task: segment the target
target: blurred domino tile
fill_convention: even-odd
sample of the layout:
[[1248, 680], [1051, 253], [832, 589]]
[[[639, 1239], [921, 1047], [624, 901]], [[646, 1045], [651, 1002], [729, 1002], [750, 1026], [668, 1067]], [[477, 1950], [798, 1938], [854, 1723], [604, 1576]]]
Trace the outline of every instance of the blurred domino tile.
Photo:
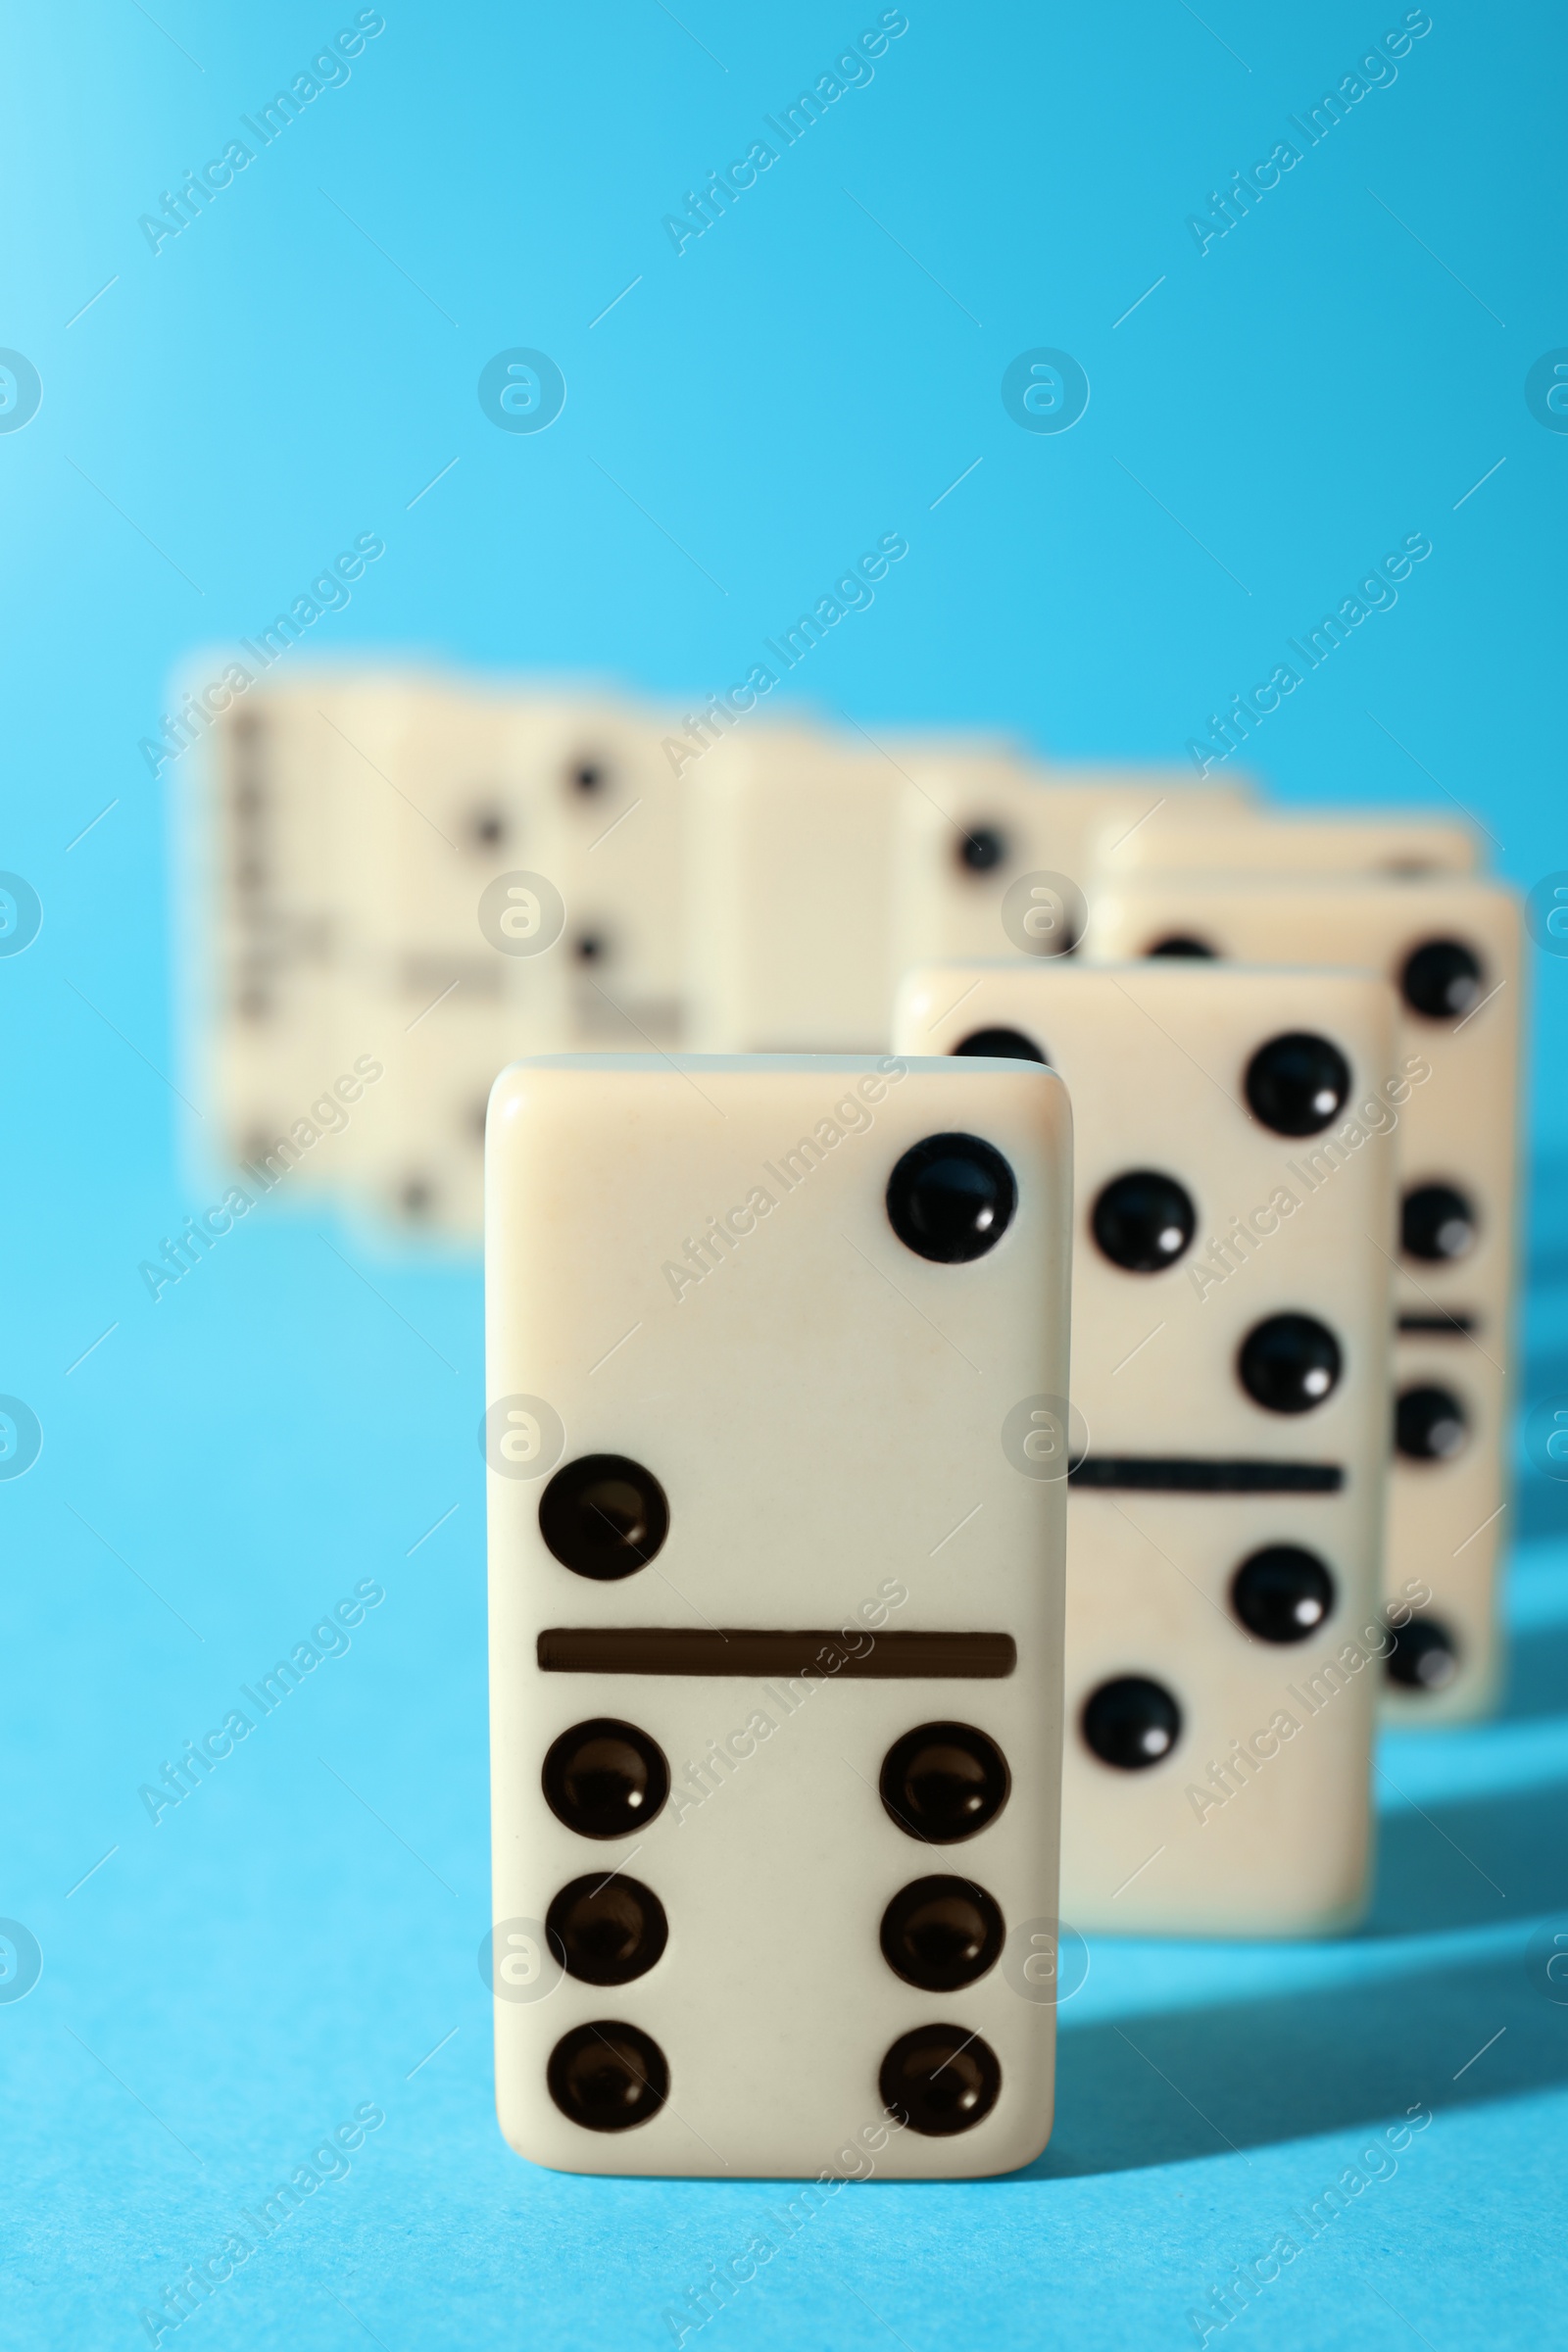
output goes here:
[[1430, 1721], [1484, 1712], [1496, 1690], [1495, 1584], [1506, 1515], [1503, 1414], [1510, 1341], [1519, 930], [1512, 895], [1480, 877], [1469, 828], [1422, 811], [1277, 811], [1250, 785], [1156, 768], [1062, 766], [991, 739], [753, 722], [691, 742], [664, 710], [594, 690], [387, 670], [312, 672], [248, 695], [214, 730], [179, 814], [186, 880], [188, 1047], [210, 1160], [251, 1165], [283, 1200], [332, 1199], [381, 1239], [472, 1251], [481, 1235], [484, 1104], [497, 1072], [515, 1057], [556, 1052], [870, 1053], [890, 1043], [899, 983], [911, 968], [977, 956], [1030, 965], [1134, 957], [1371, 967], [1403, 989], [1404, 1052], [1427, 1054], [1434, 1073], [1399, 1110], [1403, 1199], [1396, 1273], [1397, 1445], [1390, 1488], [1389, 1591], [1422, 1574], [1435, 1597], [1400, 1638], [1391, 1702]]
[[[1497, 1581], [1508, 1499], [1508, 1401], [1512, 1385], [1521, 1007], [1521, 929], [1517, 898], [1501, 883], [1454, 874], [1402, 883], [1365, 877], [1286, 879], [1259, 872], [1241, 877], [1147, 876], [1112, 885], [1097, 897], [1086, 947], [1097, 957], [1184, 956], [1365, 968], [1386, 976], [1399, 996], [1401, 1062], [1415, 1072], [1407, 1097], [1396, 1106], [1401, 1200], [1395, 1281], [1396, 1367], [1386, 1580], [1391, 1592], [1417, 1575], [1432, 1589], [1432, 1604], [1407, 1627], [1391, 1670], [1390, 1706], [1424, 1720], [1472, 1718], [1494, 1704], [1501, 1668]], [[1317, 1182], [1337, 1181], [1345, 1150], [1316, 1146], [1304, 1154]]]
[[[1323, 1934], [1354, 1923], [1365, 1903], [1370, 1872], [1370, 1744], [1377, 1685], [1390, 1638], [1379, 1613], [1396, 1161], [1385, 1142], [1351, 1154], [1335, 1185], [1309, 1197], [1294, 1156], [1396, 1083], [1394, 992], [1379, 978], [1170, 960], [1099, 968], [1063, 959], [925, 967], [905, 981], [896, 1041], [901, 1053], [1036, 1056], [1062, 1075], [1074, 1109], [1073, 1421], [1059, 1432], [1047, 1415], [1040, 1472], [1069, 1473], [1062, 1911], [1081, 1930], [1193, 1936]], [[1193, 1266], [1245, 1220], [1252, 1240], [1229, 1280], [1195, 1280]]]

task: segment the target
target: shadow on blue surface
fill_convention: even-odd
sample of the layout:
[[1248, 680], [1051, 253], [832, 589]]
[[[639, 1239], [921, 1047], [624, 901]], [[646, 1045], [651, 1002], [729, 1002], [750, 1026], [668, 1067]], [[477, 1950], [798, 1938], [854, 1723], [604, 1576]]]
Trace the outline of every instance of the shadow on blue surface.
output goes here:
[[[1056, 2132], [1044, 2157], [1013, 2179], [1057, 2179], [1190, 2161], [1390, 2121], [1420, 2102], [1435, 2110], [1530, 2094], [1568, 2082], [1568, 2006], [1553, 2006], [1525, 1971], [1526, 1931], [1545, 1914], [1568, 1913], [1568, 1784], [1558, 1783], [1396, 1811], [1382, 1818], [1375, 1902], [1358, 1943], [1389, 1950], [1391, 1939], [1518, 1926], [1504, 1952], [1447, 1960], [1429, 1945], [1408, 1964], [1352, 1981], [1063, 2029], [1059, 2045]], [[1508, 1712], [1521, 1716], [1561, 1713], [1568, 1663], [1568, 1636], [1555, 1629], [1523, 1644]]]
[[[1518, 1721], [1562, 1715], [1568, 1708], [1568, 1626], [1553, 1625], [1532, 1629], [1528, 1638], [1514, 1637], [1500, 1715], [1503, 1720]], [[1562, 1525], [1555, 1533], [1568, 1535], [1568, 1486], [1563, 1487]]]
[[[1516, 1537], [1521, 1544], [1558, 1541], [1568, 1536], [1568, 1483], [1527, 1476], [1519, 1480], [1516, 1508]], [[1550, 1377], [1535, 1382], [1543, 1395], [1568, 1391], [1568, 1357], [1550, 1370]]]
[[1060, 2179], [1189, 2161], [1400, 2119], [1411, 2107], [1448, 2108], [1533, 2093], [1568, 2082], [1568, 2010], [1544, 1999], [1527, 1979], [1521, 1948], [1484, 1961], [1432, 1967], [1211, 2008], [1105, 2022], [1061, 2034], [1055, 2134], [1044, 2156], [1013, 2180]]
[[1533, 1300], [1553, 1288], [1568, 1285], [1568, 1159], [1543, 1157], [1533, 1162], [1529, 1173], [1526, 1242], [1528, 1290]]
[[1416, 1808], [1381, 1817], [1379, 1857], [1373, 1904], [1362, 1934], [1379, 1938], [1468, 1928], [1498, 1928], [1568, 1907], [1568, 1785], [1558, 1782], [1523, 1790], [1452, 1800], [1424, 1811]]
[[[1568, 1296], [1568, 1160], [1545, 1160], [1534, 1167], [1529, 1203], [1528, 1289], [1525, 1300], [1522, 1361], [1525, 1412], [1547, 1397], [1568, 1395], [1568, 1341], [1564, 1337]], [[1511, 1514], [1513, 1540], [1521, 1544], [1568, 1538], [1568, 1482], [1546, 1478], [1534, 1463], [1521, 1462]]]

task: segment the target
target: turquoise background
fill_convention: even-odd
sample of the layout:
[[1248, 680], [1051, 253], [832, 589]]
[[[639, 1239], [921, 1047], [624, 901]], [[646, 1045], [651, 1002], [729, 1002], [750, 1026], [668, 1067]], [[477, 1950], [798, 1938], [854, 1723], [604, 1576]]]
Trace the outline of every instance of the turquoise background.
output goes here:
[[[3, 2334], [14, 2347], [145, 2343], [138, 2315], [363, 2103], [385, 2113], [355, 2157], [165, 2345], [642, 2347], [675, 2341], [663, 2316], [755, 2233], [774, 2187], [555, 2179], [515, 2160], [497, 2135], [478, 1944], [488, 1923], [478, 1271], [377, 1254], [327, 1218], [257, 1215], [154, 1305], [135, 1270], [207, 1196], [182, 1155], [166, 788], [144, 760], [176, 662], [266, 624], [361, 532], [387, 550], [309, 642], [330, 657], [420, 650], [477, 665], [594, 672], [684, 698], [727, 684], [882, 531], [911, 552], [791, 678], [789, 692], [861, 724], [1003, 725], [1060, 755], [1172, 757], [1409, 531], [1433, 556], [1258, 731], [1249, 756], [1286, 799], [1469, 807], [1521, 885], [1566, 866], [1559, 722], [1565, 437], [1526, 407], [1526, 372], [1568, 338], [1560, 284], [1562, 21], [1544, 7], [1439, 6], [1397, 70], [1203, 253], [1187, 225], [1404, 12], [1144, 0], [1113, 11], [928, 8], [725, 215], [678, 254], [662, 223], [881, 12], [601, 0], [559, 11], [405, 8], [192, 222], [154, 253], [138, 220], [301, 71], [355, 10], [91, 5], [13, 14], [0, 172], [11, 232], [0, 336], [40, 373], [39, 413], [0, 441], [6, 691], [1, 860], [41, 895], [42, 934], [0, 971], [8, 1084], [0, 1383], [41, 1418], [42, 1458], [0, 1494], [0, 1713], [8, 1769], [0, 1907], [42, 1945], [42, 1981], [0, 2012], [6, 2138]], [[1102, 1945], [1063, 2021], [1057, 2136], [1029, 2175], [978, 2186], [847, 2187], [702, 2334], [704, 2345], [1182, 2345], [1210, 2288], [1258, 2256], [1412, 2104], [1434, 2121], [1234, 2324], [1234, 2343], [1536, 2346], [1558, 2330], [1568, 2283], [1562, 2170], [1568, 2021], [1524, 1961], [1532, 1925], [1568, 1910], [1568, 1492], [1527, 1465], [1517, 1509], [1517, 1675], [1496, 1725], [1385, 1742], [1378, 1906], [1363, 1935], [1316, 1947]], [[1568, 1391], [1568, 1097], [1560, 1082], [1565, 962], [1537, 958], [1530, 1393]], [[153, 1826], [135, 1792], [360, 1581], [386, 1599], [200, 1792]], [[476, 394], [485, 363], [515, 346], [552, 356], [567, 395], [548, 432], [498, 431]], [[1070, 353], [1092, 390], [1070, 432], [1021, 431], [1002, 404], [1003, 371], [1036, 347]]]

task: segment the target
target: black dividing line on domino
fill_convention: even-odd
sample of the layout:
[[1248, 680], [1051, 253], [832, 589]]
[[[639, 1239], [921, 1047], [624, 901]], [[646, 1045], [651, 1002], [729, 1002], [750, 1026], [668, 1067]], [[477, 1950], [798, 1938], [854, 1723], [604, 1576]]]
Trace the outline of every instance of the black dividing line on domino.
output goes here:
[[755, 1678], [831, 1672], [842, 1679], [1003, 1679], [1014, 1673], [1017, 1645], [1010, 1635], [981, 1632], [903, 1631], [878, 1634], [860, 1650], [848, 1649], [839, 1631], [592, 1627], [544, 1630], [537, 1639], [537, 1662], [542, 1672]]
[[1341, 1493], [1347, 1476], [1341, 1464], [1246, 1458], [1164, 1457], [1090, 1454], [1069, 1468], [1069, 1483], [1080, 1488], [1155, 1493], [1263, 1494]]
[[1396, 1330], [1402, 1334], [1418, 1334], [1432, 1336], [1472, 1336], [1478, 1327], [1478, 1318], [1467, 1310], [1454, 1312], [1401, 1313], [1396, 1317]]

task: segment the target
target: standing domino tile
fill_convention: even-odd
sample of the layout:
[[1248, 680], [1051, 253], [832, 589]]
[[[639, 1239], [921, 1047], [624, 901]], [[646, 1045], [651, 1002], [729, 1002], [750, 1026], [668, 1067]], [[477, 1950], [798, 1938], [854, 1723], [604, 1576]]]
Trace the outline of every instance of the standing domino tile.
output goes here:
[[873, 1051], [885, 1047], [891, 1030], [894, 819], [903, 777], [890, 758], [862, 743], [848, 747], [808, 730], [757, 724], [710, 747], [688, 771], [687, 988], [691, 1045], [703, 1052]]
[[1178, 932], [1199, 953], [1263, 962], [1357, 964], [1387, 975], [1400, 992], [1401, 1060], [1417, 1056], [1425, 1075], [1399, 1115], [1401, 1207], [1395, 1299], [1395, 1458], [1389, 1493], [1388, 1590], [1396, 1593], [1413, 1578], [1431, 1589], [1432, 1604], [1406, 1630], [1390, 1663], [1389, 1711], [1403, 1720], [1472, 1720], [1494, 1705], [1504, 1660], [1497, 1592], [1507, 1520], [1522, 984], [1519, 902], [1504, 884], [1457, 878], [1407, 883], [1147, 878], [1118, 885], [1096, 902], [1088, 941], [1090, 953], [1112, 957], [1155, 954]]
[[[187, 831], [193, 906], [208, 911], [208, 933], [194, 943], [191, 1015], [203, 1096], [218, 1103], [229, 1161], [249, 1158], [296, 1191], [329, 1189], [368, 1206], [377, 1222], [471, 1242], [481, 1234], [484, 1105], [497, 1071], [522, 1053], [677, 1042], [682, 1030], [682, 785], [673, 769], [665, 717], [579, 688], [518, 691], [413, 671], [315, 672], [286, 686], [257, 686], [215, 727]], [[339, 1074], [362, 1063], [381, 1070], [321, 1152], [309, 1145], [311, 1107]], [[537, 905], [551, 941], [547, 956], [517, 930], [524, 902]]]
[[253, 689], [224, 713], [176, 776], [177, 823], [189, 931], [184, 942], [186, 1053], [195, 1069], [197, 1098], [210, 1108], [198, 1147], [231, 1169], [248, 1160], [265, 1169], [270, 1154], [302, 1192], [332, 1180], [325, 1164], [290, 1141], [296, 1123], [354, 1057], [340, 1032], [343, 927], [334, 882], [338, 863], [331, 799], [318, 787], [335, 747], [323, 713], [339, 687], [324, 675], [288, 691]]
[[1046, 2144], [1052, 2118], [1063, 1490], [1034, 1474], [1017, 1428], [1065, 1388], [1070, 1152], [1066, 1094], [1047, 1072], [980, 1061], [608, 1055], [521, 1062], [497, 1081], [487, 1142], [487, 1305], [497, 2074], [501, 2125], [518, 2152], [562, 2170], [646, 2174], [981, 2176], [1025, 2164]]
[[202, 1102], [217, 1111], [220, 1157], [232, 1167], [282, 1133], [320, 1081], [311, 1054], [311, 1033], [327, 1033], [334, 939], [322, 805], [288, 788], [315, 748], [320, 724], [303, 701], [253, 694], [214, 727], [187, 769], [176, 769], [179, 840], [193, 923], [186, 944], [188, 1044]]
[[[1376, 1680], [1392, 1637], [1378, 1607], [1395, 1188], [1394, 1124], [1389, 1096], [1408, 1091], [1396, 1073], [1393, 992], [1371, 976], [1230, 969], [1174, 962], [1098, 970], [1060, 959], [1030, 965], [953, 965], [911, 973], [900, 998], [900, 1050], [1044, 1056], [1067, 1084], [1075, 1124], [1073, 1417], [1069, 1504], [1061, 1901], [1075, 1927], [1129, 1933], [1287, 1936], [1337, 1931], [1361, 1912], [1369, 1872], [1369, 1765]], [[1317, 1145], [1355, 1132], [1331, 1182], [1315, 1183], [1305, 1162]]]
[[672, 736], [673, 718], [576, 684], [569, 691], [510, 694], [505, 709], [508, 761], [534, 821], [547, 827], [552, 843], [553, 876], [568, 910], [564, 940], [570, 1045], [586, 1050], [610, 1047], [632, 1051], [680, 1044], [684, 1034], [683, 970], [684, 812], [687, 788], [681, 779], [682, 754], [692, 757], [692, 746]]
[[520, 1053], [558, 1050], [568, 1041], [559, 813], [519, 770], [510, 707], [497, 697], [418, 678], [375, 681], [330, 713], [339, 754], [329, 783], [337, 802], [349, 1020], [373, 1046], [386, 1069], [339, 1155], [345, 1179], [380, 1220], [472, 1241], [482, 1231], [482, 1154], [485, 1108], [496, 1074]]
[[1475, 871], [1481, 859], [1477, 835], [1465, 824], [1420, 811], [1311, 812], [1253, 809], [1220, 813], [1195, 812], [1182, 823], [1138, 828], [1117, 838], [1108, 828], [1096, 848], [1094, 883], [1103, 886], [1122, 873], [1152, 870], [1221, 874], [1246, 870], [1277, 874], [1361, 874], [1407, 880], [1445, 873], [1467, 874]]
[[[688, 958], [691, 1042], [703, 1051], [862, 1050], [887, 1043], [898, 977], [913, 960], [951, 955], [1058, 952], [1078, 926], [1079, 886], [1106, 825], [1179, 824], [1189, 810], [1224, 811], [1246, 806], [1245, 785], [1200, 785], [1156, 771], [1056, 770], [1032, 766], [995, 747], [893, 737], [884, 745], [760, 725], [713, 744], [689, 770]], [[1045, 868], [1069, 879], [1064, 899], [1028, 890]]]
[[1052, 956], [1071, 949], [1083, 924], [1085, 891], [1105, 847], [1178, 837], [1189, 823], [1259, 825], [1245, 781], [1195, 784], [1187, 771], [1064, 767], [910, 745], [895, 747], [904, 785], [897, 808], [892, 950], [893, 980], [916, 963], [970, 956]]

